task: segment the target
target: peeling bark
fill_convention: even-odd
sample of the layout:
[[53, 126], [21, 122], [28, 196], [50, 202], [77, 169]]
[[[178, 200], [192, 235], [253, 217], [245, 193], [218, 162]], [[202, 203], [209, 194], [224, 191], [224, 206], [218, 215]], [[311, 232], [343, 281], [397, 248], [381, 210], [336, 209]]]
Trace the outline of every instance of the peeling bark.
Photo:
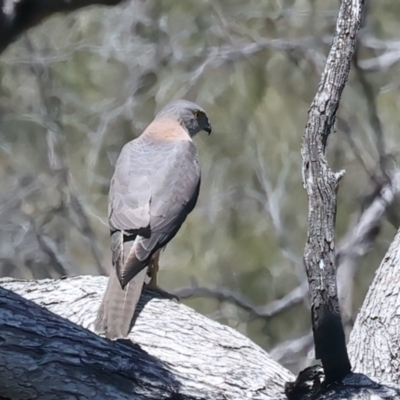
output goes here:
[[363, 0], [343, 0], [337, 20], [336, 33], [316, 95], [311, 105], [302, 145], [303, 167], [303, 184], [309, 198], [309, 215], [308, 236], [304, 254], [304, 258], [309, 284], [309, 291], [316, 358], [321, 359], [328, 382], [343, 378], [351, 369], [346, 347], [343, 327], [340, 316], [336, 279], [334, 234], [336, 211], [336, 190], [344, 172], [336, 173], [332, 172], [324, 156], [327, 140], [335, 121], [337, 111], [342, 93], [349, 74], [351, 61], [355, 48], [357, 34], [361, 23]]
[[[107, 281], [105, 277], [83, 276], [58, 280], [20, 281], [8, 279], [0, 280], [0, 309], [0, 395], [16, 400], [23, 399], [52, 399], [56, 398], [105, 399], [207, 399], [226, 400], [237, 399], [274, 400], [285, 399], [284, 383], [293, 379], [293, 375], [274, 361], [268, 354], [236, 331], [200, 315], [189, 308], [175, 301], [155, 298], [154, 294], [144, 293], [138, 308], [138, 316], [130, 336], [131, 341], [114, 342], [100, 337], [74, 324], [91, 329]], [[65, 320], [4, 289], [9, 289], [61, 316], [70, 320]]]

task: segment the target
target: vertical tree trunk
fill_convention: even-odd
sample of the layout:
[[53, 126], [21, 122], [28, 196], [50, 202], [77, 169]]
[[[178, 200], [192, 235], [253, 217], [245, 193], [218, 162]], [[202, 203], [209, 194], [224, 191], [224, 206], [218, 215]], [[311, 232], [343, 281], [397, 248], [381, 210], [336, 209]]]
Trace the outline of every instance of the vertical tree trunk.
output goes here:
[[338, 184], [345, 172], [333, 173], [324, 156], [327, 139], [333, 127], [342, 92], [349, 75], [351, 61], [355, 50], [356, 38], [361, 22], [363, 0], [342, 0], [336, 27], [336, 33], [316, 95], [312, 103], [302, 145], [303, 167], [303, 183], [309, 198], [309, 215], [308, 236], [304, 254], [304, 258], [309, 284], [309, 291], [316, 358], [321, 359], [327, 382], [343, 378], [351, 369], [346, 347], [345, 336], [341, 319], [337, 292], [334, 235], [336, 211], [336, 193]]

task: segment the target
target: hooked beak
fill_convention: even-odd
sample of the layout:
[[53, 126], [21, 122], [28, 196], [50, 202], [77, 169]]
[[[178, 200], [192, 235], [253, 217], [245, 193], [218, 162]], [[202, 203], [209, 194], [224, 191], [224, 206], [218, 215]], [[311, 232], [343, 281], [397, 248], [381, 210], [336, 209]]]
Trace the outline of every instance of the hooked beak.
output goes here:
[[211, 125], [210, 124], [206, 124], [208, 125], [204, 127], [204, 131], [208, 133], [208, 135], [210, 135], [212, 131]]

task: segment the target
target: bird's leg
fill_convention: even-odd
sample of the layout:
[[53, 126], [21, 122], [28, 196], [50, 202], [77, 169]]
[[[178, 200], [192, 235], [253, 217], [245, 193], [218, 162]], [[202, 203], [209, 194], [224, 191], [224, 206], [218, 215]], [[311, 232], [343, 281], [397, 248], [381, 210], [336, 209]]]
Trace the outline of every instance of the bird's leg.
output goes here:
[[148, 270], [148, 275], [150, 278], [150, 280], [145, 287], [151, 290], [154, 289], [158, 287], [157, 282], [157, 276], [159, 269], [159, 263], [160, 251], [158, 251], [153, 255], [151, 263]]
[[147, 273], [150, 278], [150, 282], [145, 285], [145, 289], [156, 292], [165, 298], [178, 300], [180, 299], [176, 296], [160, 288], [157, 283], [157, 276], [159, 268], [159, 265], [160, 251], [157, 251], [154, 255], [153, 257]]

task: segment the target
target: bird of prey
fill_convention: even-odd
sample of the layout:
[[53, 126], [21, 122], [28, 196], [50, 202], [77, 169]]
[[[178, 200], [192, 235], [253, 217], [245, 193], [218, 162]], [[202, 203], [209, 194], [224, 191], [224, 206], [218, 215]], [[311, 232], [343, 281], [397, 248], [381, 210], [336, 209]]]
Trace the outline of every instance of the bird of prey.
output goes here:
[[178, 100], [170, 103], [161, 110], [141, 135], [124, 146], [118, 158], [109, 191], [109, 222], [111, 235], [112, 267], [106, 291], [95, 322], [95, 330], [111, 339], [126, 337], [129, 333], [133, 316], [149, 269], [153, 268], [150, 284], [156, 285], [159, 252], [176, 234], [196, 203], [200, 185], [200, 170], [197, 152], [191, 137], [203, 130], [211, 134], [211, 127], [205, 111], [195, 103], [184, 100]]

